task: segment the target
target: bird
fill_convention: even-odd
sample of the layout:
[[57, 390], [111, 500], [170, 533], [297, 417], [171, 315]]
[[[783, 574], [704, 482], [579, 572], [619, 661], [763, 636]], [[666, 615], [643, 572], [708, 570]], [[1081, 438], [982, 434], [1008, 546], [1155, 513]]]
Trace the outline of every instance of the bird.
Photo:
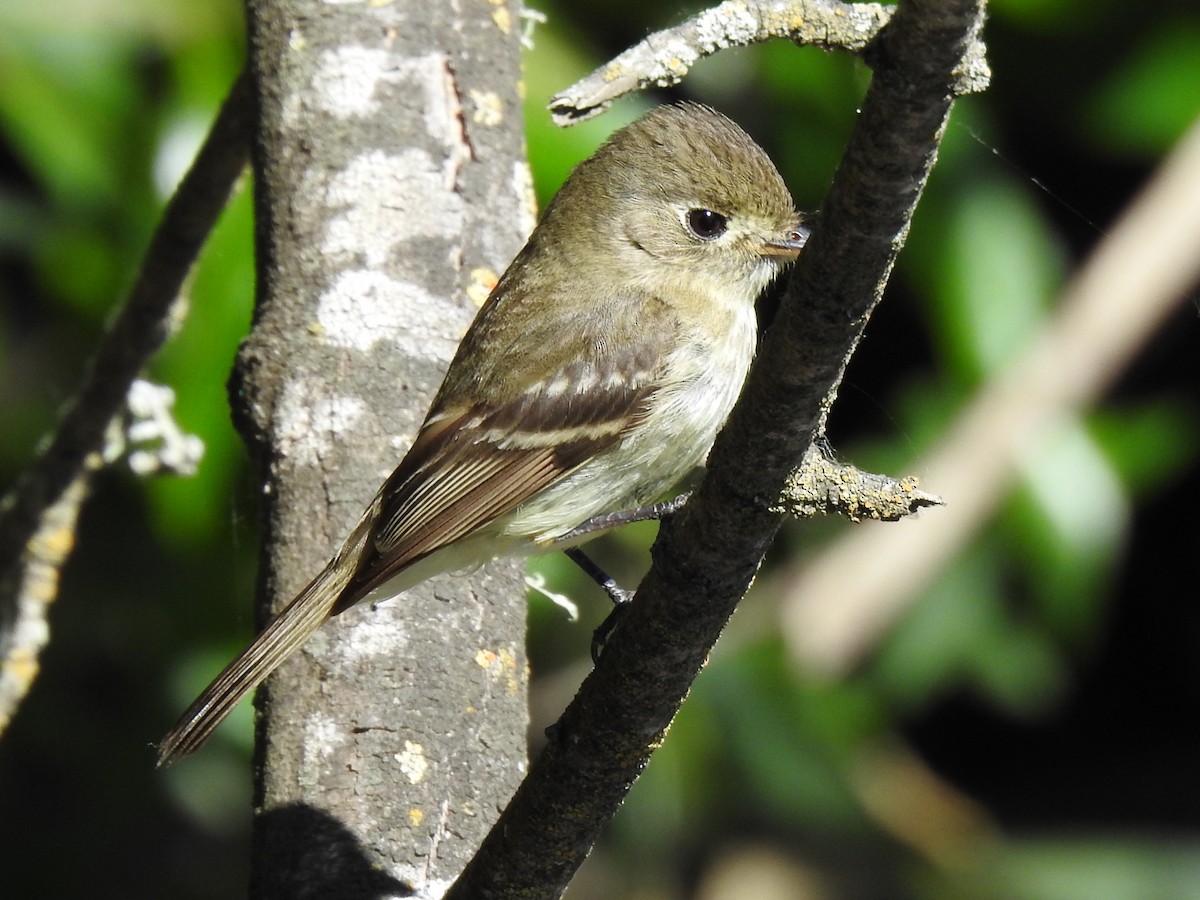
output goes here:
[[577, 526], [607, 514], [641, 507], [664, 495], [702, 462], [741, 390], [754, 356], [758, 331], [755, 300], [803, 249], [809, 234], [780, 173], [762, 148], [733, 121], [706, 105], [683, 103], [658, 107], [614, 133], [594, 154], [576, 166], [474, 318], [409, 449], [329, 562], [211, 682], [157, 746], [159, 766], [194, 752], [237, 704], [329, 619], [362, 600], [394, 596], [435, 574], [456, 571], [499, 556], [568, 548], [594, 534]]

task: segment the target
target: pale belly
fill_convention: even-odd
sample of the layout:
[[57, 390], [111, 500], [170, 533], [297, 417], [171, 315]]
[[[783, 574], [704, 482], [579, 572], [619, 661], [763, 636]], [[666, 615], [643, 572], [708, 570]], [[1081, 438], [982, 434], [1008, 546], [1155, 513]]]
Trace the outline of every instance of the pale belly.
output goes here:
[[704, 460], [719, 429], [724, 424], [740, 392], [753, 357], [756, 339], [756, 322], [753, 307], [735, 311], [730, 326], [716, 351], [704, 356], [679, 352], [671, 362], [672, 377], [665, 380], [674, 387], [661, 389], [646, 420], [621, 440], [521, 506], [503, 521], [502, 534], [543, 542], [550, 542], [579, 524], [604, 513], [633, 508], [654, 501], [679, 482]]

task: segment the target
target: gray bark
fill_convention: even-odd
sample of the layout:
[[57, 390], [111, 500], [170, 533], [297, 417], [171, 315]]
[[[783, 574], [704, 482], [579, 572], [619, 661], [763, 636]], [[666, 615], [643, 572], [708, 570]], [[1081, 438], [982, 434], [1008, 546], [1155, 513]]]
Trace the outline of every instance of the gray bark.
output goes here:
[[[255, 139], [258, 295], [254, 329], [239, 354], [231, 389], [240, 430], [251, 446], [262, 477], [264, 540], [259, 612], [278, 609], [324, 564], [409, 444], [450, 358], [488, 285], [515, 253], [531, 224], [519, 98], [518, 4], [479, 0], [338, 4], [298, 0], [249, 0], [251, 62], [260, 114]], [[330, 622], [260, 690], [253, 895], [263, 897], [377, 897], [384, 893], [438, 895], [471, 855], [517, 784], [525, 765], [524, 591], [516, 565], [506, 562], [467, 576], [439, 578], [375, 609], [363, 603]]]

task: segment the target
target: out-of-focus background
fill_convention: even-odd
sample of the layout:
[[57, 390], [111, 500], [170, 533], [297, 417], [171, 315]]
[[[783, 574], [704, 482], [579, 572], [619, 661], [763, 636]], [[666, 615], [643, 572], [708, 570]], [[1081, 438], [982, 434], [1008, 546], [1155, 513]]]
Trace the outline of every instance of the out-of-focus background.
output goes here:
[[[892, 626], [834, 666], [782, 626], [815, 601], [850, 610], [854, 597], [794, 597], [796, 579], [853, 528], [902, 528], [911, 540], [939, 511], [892, 526], [823, 521], [788, 526], [668, 737], [568, 895], [577, 898], [1012, 898], [1016, 900], [1200, 898], [1200, 609], [1197, 576], [1200, 494], [1200, 325], [1194, 298], [1183, 301], [1093, 410], [1066, 418], [1052, 439], [1031, 447], [1013, 487], [987, 522], [905, 606]], [[157, 773], [149, 746], [205, 681], [249, 637], [255, 564], [254, 487], [228, 416], [223, 387], [237, 342], [248, 326], [253, 284], [249, 196], [244, 190], [209, 243], [192, 284], [187, 321], [148, 375], [176, 391], [178, 421], [208, 448], [197, 477], [141, 480], [122, 469], [100, 477], [50, 622], [54, 631], [37, 683], [0, 746], [0, 891], [7, 897], [213, 898], [243, 894], [248, 863], [250, 712], [246, 707], [188, 764]], [[892, 285], [852, 366], [829, 427], [840, 458], [874, 470], [907, 475], [986, 381], [1040, 333], [1063, 285], [1200, 110], [1200, 10], [1190, 0], [994, 0], [986, 33], [995, 80], [987, 94], [960, 102]], [[9, 485], [49, 428], [131, 275], [162, 205], [242, 62], [242, 10], [237, 0], [47, 0], [0, 6], [0, 485]], [[724, 54], [699, 66], [675, 95], [704, 101], [734, 116], [773, 154], [802, 209], [819, 207], [868, 79], [852, 58], [778, 43]], [[543, 204], [576, 161], [656, 98], [625, 99], [610, 114], [566, 132], [552, 128], [542, 108], [549, 96], [652, 30], [680, 21], [700, 5], [543, 1], [526, 64], [528, 149]], [[537, 568], [583, 607], [579, 624], [541, 597], [530, 599], [534, 743], [586, 673], [587, 641], [607, 602], [553, 557]], [[598, 551], [627, 584], [636, 582], [653, 528], [633, 528]]]

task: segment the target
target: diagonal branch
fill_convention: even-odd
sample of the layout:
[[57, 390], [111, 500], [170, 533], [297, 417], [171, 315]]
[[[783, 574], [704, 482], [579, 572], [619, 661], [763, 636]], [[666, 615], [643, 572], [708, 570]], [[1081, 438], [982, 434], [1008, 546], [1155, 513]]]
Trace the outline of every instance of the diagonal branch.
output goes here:
[[[788, 572], [782, 627], [794, 658], [804, 667], [830, 678], [851, 668], [875, 645], [932, 579], [994, 513], [1019, 474], [1022, 461], [1036, 457], [1038, 447], [1105, 392], [1200, 278], [1200, 117], [1148, 185], [1121, 216], [1052, 306], [1055, 311], [1025, 351], [994, 377], [914, 467], [955, 500], [951, 508], [918, 533], [851, 530], [800, 571]], [[869, 558], [871, 566], [855, 564]]]
[[786, 295], [740, 401], [710, 456], [708, 473], [686, 508], [663, 528], [654, 549], [654, 565], [596, 667], [551, 733], [551, 740], [479, 852], [448, 893], [447, 898], [558, 897], [657, 746], [731, 613], [750, 583], [779, 526], [781, 515], [770, 507], [821, 428], [847, 362], [884, 287], [935, 158], [955, 93], [961, 92], [968, 50], [976, 45], [983, 20], [983, 0], [911, 0], [902, 4], [866, 52], [875, 72], [847, 151], [825, 202], [823, 216], [795, 270]]
[[[88, 367], [81, 385], [64, 410], [58, 429], [0, 505], [0, 656], [4, 660], [0, 681], [0, 733], [36, 675], [36, 656], [46, 639], [46, 630], [29, 619], [38, 609], [43, 611], [56, 590], [57, 570], [67, 557], [79, 504], [83, 502], [91, 472], [98, 468], [108, 426], [120, 414], [133, 381], [169, 335], [172, 310], [186, 277], [247, 162], [251, 116], [246, 73], [236, 81], [193, 164], [170, 201], [146, 251], [138, 277]], [[27, 594], [36, 587], [37, 598]], [[55, 540], [43, 539], [52, 532]]]

